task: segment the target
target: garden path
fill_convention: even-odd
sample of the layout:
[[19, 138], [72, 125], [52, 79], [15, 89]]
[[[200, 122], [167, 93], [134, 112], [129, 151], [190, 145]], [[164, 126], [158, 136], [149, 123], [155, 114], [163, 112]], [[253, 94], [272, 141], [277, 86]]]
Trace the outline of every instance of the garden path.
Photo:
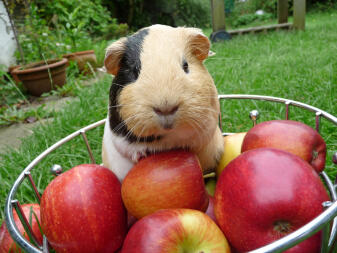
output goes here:
[[[0, 154], [6, 151], [8, 147], [16, 149], [20, 147], [21, 143], [21, 139], [33, 133], [32, 130], [36, 125], [42, 124], [53, 119], [48, 117], [48, 119], [44, 119], [36, 121], [32, 123], [19, 123], [15, 124], [5, 127], [0, 127]], [[54, 110], [57, 111], [62, 109], [64, 105], [73, 100], [79, 98], [75, 97], [67, 97], [49, 96], [37, 100], [29, 105], [31, 107], [37, 107], [41, 105], [41, 104], [45, 104], [44, 110], [50, 111]], [[103, 78], [105, 73], [100, 70], [96, 72], [95, 76], [90, 78], [86, 80], [82, 80], [81, 83], [84, 86], [89, 86]], [[0, 157], [1, 160], [1, 154]]]
[[[9, 147], [16, 149], [20, 147], [21, 143], [21, 139], [32, 134], [32, 129], [36, 126], [44, 123], [52, 119], [50, 118], [46, 119], [42, 119], [32, 123], [19, 123], [15, 124], [5, 127], [0, 127], [0, 153], [4, 152]], [[56, 111], [62, 109], [65, 104], [70, 101], [78, 98], [75, 97], [65, 97], [61, 98], [53, 96], [42, 99], [39, 103], [35, 103], [30, 106], [40, 106], [41, 102], [45, 104], [45, 110], [54, 110]]]

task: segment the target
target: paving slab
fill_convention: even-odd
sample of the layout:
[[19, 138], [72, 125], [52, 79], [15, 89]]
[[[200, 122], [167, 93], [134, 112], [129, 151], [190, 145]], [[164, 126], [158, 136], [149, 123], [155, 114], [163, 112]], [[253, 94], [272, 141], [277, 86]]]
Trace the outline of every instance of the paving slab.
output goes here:
[[[9, 147], [16, 149], [20, 148], [21, 143], [21, 139], [33, 133], [32, 129], [38, 125], [53, 119], [48, 117], [48, 119], [44, 119], [31, 123], [19, 123], [7, 126], [0, 127], [0, 154], [4, 152]], [[41, 97], [34, 100], [34, 101], [27, 105], [22, 106], [21, 110], [27, 110], [32, 108], [36, 108], [42, 104], [45, 104], [44, 110], [50, 111], [53, 110], [57, 111], [62, 109], [66, 105], [70, 102], [74, 100], [79, 99], [78, 97], [67, 97], [51, 96], [46, 97]], [[90, 86], [92, 83], [96, 82], [104, 77], [104, 72], [98, 71], [95, 77], [89, 78], [91, 79], [81, 81], [82, 85], [86, 86]], [[1, 154], [0, 157], [1, 160]]]
[[8, 147], [11, 147], [15, 149], [19, 148], [21, 144], [21, 139], [31, 134], [32, 134], [32, 128], [36, 126], [41, 123], [38, 121], [33, 123], [27, 124], [19, 123], [21, 124], [14, 124], [10, 126], [6, 127], [1, 127], [0, 130], [0, 153], [1, 153], [5, 152]]
[[[32, 129], [40, 124], [44, 123], [48, 121], [52, 120], [52, 118], [44, 119], [31, 123], [19, 123], [13, 124], [9, 126], [0, 127], [0, 154], [6, 151], [9, 146], [15, 149], [19, 148], [21, 144], [21, 139], [32, 134], [33, 133]], [[35, 102], [30, 105], [30, 108], [40, 106], [41, 104], [45, 104], [45, 110], [53, 110], [57, 111], [62, 109], [67, 103], [74, 100], [79, 98], [73, 97], [65, 97], [61, 98], [57, 97], [49, 97], [38, 102]], [[28, 108], [28, 107], [22, 109], [24, 110]]]

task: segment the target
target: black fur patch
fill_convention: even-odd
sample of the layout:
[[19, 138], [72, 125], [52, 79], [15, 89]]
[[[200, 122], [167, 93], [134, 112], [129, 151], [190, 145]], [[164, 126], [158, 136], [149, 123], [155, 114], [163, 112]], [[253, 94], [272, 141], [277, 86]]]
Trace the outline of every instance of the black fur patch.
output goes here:
[[121, 136], [125, 136], [130, 143], [137, 142], [152, 142], [161, 138], [160, 136], [138, 137], [129, 132], [124, 122], [121, 118], [118, 111], [120, 109], [117, 104], [117, 99], [120, 92], [123, 87], [127, 85], [136, 81], [139, 75], [141, 68], [140, 54], [142, 50], [142, 47], [145, 36], [148, 34], [148, 29], [144, 29], [128, 37], [125, 43], [125, 51], [121, 59], [120, 64], [120, 68], [117, 74], [113, 80], [113, 82], [110, 88], [109, 98], [110, 102], [109, 115], [109, 119], [111, 130], [116, 134]]

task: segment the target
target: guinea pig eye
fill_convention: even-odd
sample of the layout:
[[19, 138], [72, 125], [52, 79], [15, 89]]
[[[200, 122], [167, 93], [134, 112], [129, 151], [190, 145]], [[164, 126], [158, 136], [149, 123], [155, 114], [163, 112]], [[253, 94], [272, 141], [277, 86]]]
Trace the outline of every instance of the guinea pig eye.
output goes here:
[[183, 64], [183, 66], [182, 67], [185, 73], [189, 73], [189, 68], [188, 64], [184, 59]]

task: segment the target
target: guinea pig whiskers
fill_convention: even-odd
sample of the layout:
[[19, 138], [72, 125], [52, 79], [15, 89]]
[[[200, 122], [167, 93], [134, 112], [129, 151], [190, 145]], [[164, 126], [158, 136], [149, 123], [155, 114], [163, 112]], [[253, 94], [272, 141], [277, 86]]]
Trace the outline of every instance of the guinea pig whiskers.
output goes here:
[[129, 117], [118, 124], [113, 130], [115, 131], [119, 131], [121, 127], [126, 126], [127, 122], [131, 120], [136, 117], [138, 116], [136, 115], [132, 115], [134, 116]]
[[205, 108], [203, 108], [199, 110], [194, 110], [194, 114], [189, 116], [189, 118], [188, 119], [196, 124], [201, 131], [202, 132], [204, 132], [203, 129], [207, 128], [209, 123], [208, 120], [200, 120], [200, 118], [204, 118], [205, 114], [204, 110], [203, 109]]
[[136, 143], [140, 143], [140, 140], [141, 136], [143, 133], [145, 129], [145, 128], [144, 124], [139, 134], [138, 136], [137, 134], [137, 138]]
[[118, 132], [122, 127], [126, 125], [125, 122], [121, 121], [123, 122], [121, 122], [113, 129], [111, 130], [114, 132]]
[[[124, 120], [124, 124], [126, 127], [128, 123], [135, 118], [139, 117], [142, 118], [144, 114], [145, 115], [147, 114], [145, 113], [139, 113], [135, 115], [129, 117]], [[135, 128], [141, 124], [143, 124], [143, 122], [141, 121], [135, 120], [138, 122], [129, 130], [128, 131], [127, 137], [128, 137], [132, 134], [134, 134], [133, 131]], [[145, 120], [144, 122], [146, 122]]]
[[138, 135], [137, 136], [137, 143], [140, 143], [141, 137], [144, 132], [146, 128], [146, 127], [147, 126], [143, 125], [142, 129]]
[[112, 130], [117, 132], [124, 126], [126, 126], [127, 121], [132, 119], [133, 118], [137, 117], [137, 115], [134, 115], [130, 117], [125, 120], [122, 121]]
[[204, 129], [206, 127], [206, 123], [204, 123], [201, 121], [199, 121], [192, 117], [190, 117], [189, 120], [191, 123], [190, 125], [195, 129], [197, 128], [198, 131], [203, 132], [202, 129]]
[[215, 113], [218, 114], [219, 112], [217, 110], [201, 106], [195, 106], [193, 107], [196, 114], [202, 114], [200, 115], [204, 114], [205, 110], [211, 112], [211, 113]]
[[123, 107], [123, 105], [109, 105], [109, 109], [121, 107]]
[[131, 103], [129, 104], [125, 104], [113, 105], [109, 105], [109, 108], [113, 108], [124, 107], [132, 107], [142, 105], [144, 104], [136, 103]]
[[206, 96], [208, 95], [203, 95], [201, 96], [200, 94], [196, 94], [198, 95], [194, 95], [200, 99], [218, 99], [218, 95], [212, 95]]
[[[129, 130], [128, 131], [126, 135], [126, 138], [131, 137], [129, 136], [134, 135], [133, 131], [137, 126], [138, 125], [141, 123], [139, 122], [136, 124]], [[136, 135], [137, 137], [137, 143], [141, 143], [140, 142], [141, 135]], [[144, 127], [143, 127], [141, 132], [143, 132]]]
[[118, 87], [124, 88], [125, 85], [122, 85], [114, 82], [113, 85], [120, 86]]
[[218, 95], [216, 94], [205, 94], [205, 93], [201, 95], [200, 96], [200, 92], [198, 96], [201, 98], [218, 98]]
[[[194, 129], [196, 133], [203, 133], [203, 126], [200, 126], [199, 122], [195, 119], [191, 117], [189, 118], [190, 124], [190, 126]], [[197, 145], [201, 145], [202, 141], [201, 134], [197, 134], [197, 140], [196, 138], [197, 144]]]

